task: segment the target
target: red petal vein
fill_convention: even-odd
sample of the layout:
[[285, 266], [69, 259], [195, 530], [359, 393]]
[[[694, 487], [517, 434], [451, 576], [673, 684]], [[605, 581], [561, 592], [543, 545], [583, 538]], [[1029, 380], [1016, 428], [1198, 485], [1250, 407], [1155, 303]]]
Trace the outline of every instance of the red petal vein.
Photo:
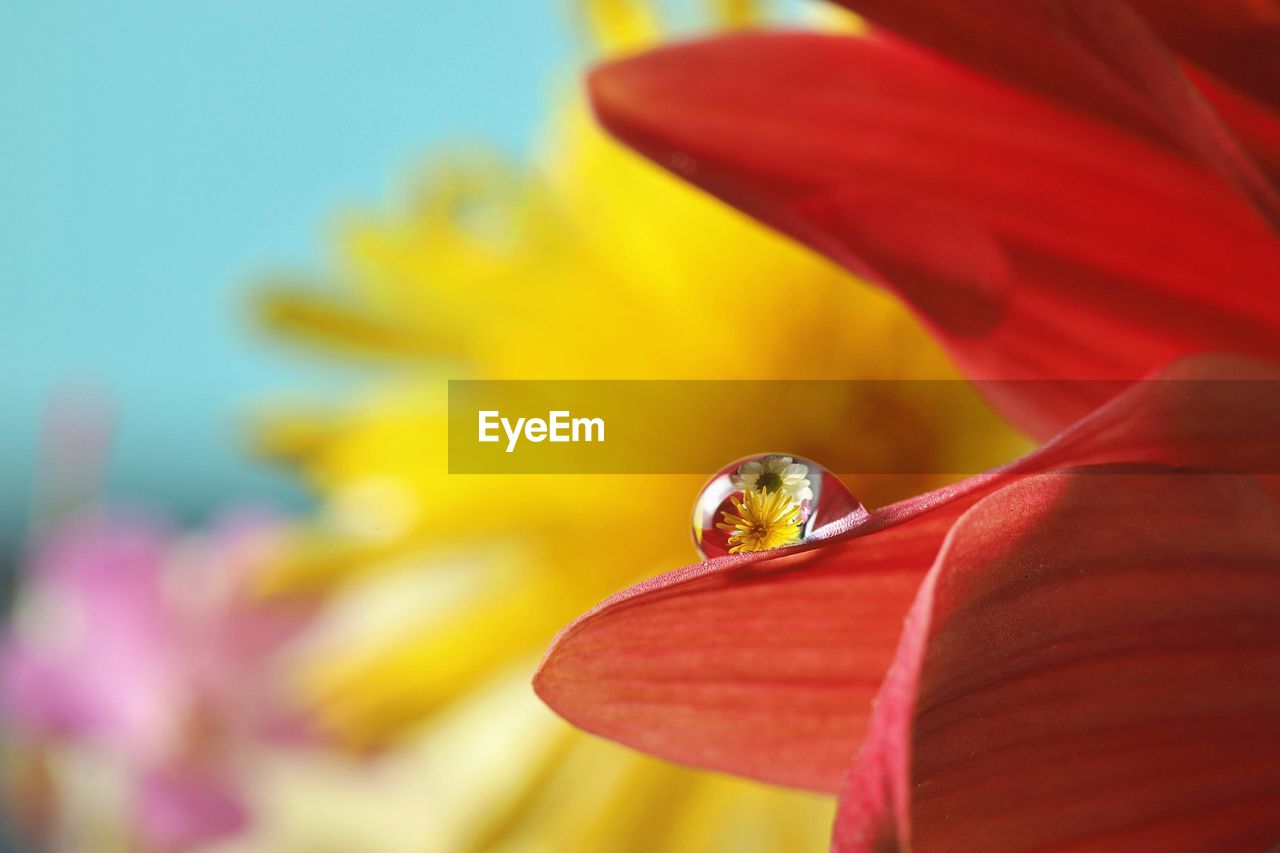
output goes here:
[[1280, 838], [1280, 554], [1280, 507], [1243, 475], [1090, 473], [1059, 472], [1016, 483], [982, 501], [959, 520], [923, 585], [875, 710], [871, 731], [844, 789], [835, 838], [836, 850], [931, 849], [1258, 849]]
[[[876, 511], [844, 530], [838, 523], [825, 531], [826, 539], [786, 550], [721, 558], [662, 575], [612, 597], [565, 629], [552, 645], [534, 682], [546, 704], [580, 727], [665, 758], [781, 784], [836, 791], [866, 728], [872, 700], [894, 655], [904, 617], [943, 540], [957, 518], [978, 501], [1022, 477], [1064, 467], [1129, 462], [1280, 472], [1280, 395], [1274, 393], [1280, 369], [1226, 358], [1203, 357], [1173, 368], [1158, 381], [1139, 384], [1032, 455], [1001, 469]], [[1241, 378], [1240, 382], [1204, 380], [1223, 375]]]

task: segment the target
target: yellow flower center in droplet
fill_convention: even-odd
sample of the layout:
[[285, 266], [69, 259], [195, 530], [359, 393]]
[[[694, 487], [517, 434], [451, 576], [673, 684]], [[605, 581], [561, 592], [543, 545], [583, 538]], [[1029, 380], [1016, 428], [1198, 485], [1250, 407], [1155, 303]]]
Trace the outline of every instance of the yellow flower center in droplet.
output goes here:
[[742, 499], [736, 497], [730, 498], [737, 514], [721, 511], [726, 523], [716, 524], [717, 528], [730, 532], [728, 543], [730, 553], [763, 551], [798, 542], [800, 538], [800, 507], [781, 489], [770, 491], [761, 488], [746, 491]]

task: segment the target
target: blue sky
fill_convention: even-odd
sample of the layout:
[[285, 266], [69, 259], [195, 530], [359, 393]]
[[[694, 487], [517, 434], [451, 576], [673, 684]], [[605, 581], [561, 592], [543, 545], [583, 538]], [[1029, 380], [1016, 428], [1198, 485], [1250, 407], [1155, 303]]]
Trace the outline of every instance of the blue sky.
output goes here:
[[11, 0], [0, 7], [0, 416], [0, 524], [9, 531], [25, 511], [40, 407], [51, 389], [70, 382], [108, 388], [115, 401], [118, 434], [113, 463], [115, 494], [194, 517], [235, 496], [297, 501], [288, 478], [245, 462], [237, 433], [250, 403], [276, 392], [322, 387], [330, 378], [295, 354], [255, 338], [243, 315], [248, 286], [263, 270], [323, 270], [328, 226], [346, 209], [386, 207], [435, 144], [453, 139], [491, 139], [512, 153], [525, 149], [572, 44], [561, 4], [553, 0], [496, 0], [476, 4], [411, 1], [241, 0], [195, 3]]

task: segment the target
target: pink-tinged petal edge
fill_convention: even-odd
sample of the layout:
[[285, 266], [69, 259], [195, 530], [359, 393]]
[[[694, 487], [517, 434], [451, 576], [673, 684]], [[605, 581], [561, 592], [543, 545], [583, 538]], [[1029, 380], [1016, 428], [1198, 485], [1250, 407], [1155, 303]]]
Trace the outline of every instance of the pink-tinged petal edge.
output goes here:
[[37, 734], [103, 737], [123, 748], [145, 752], [155, 736], [157, 702], [171, 686], [174, 673], [171, 649], [164, 642], [172, 625], [162, 603], [159, 578], [170, 533], [160, 525], [141, 517], [123, 516], [105, 518], [90, 514], [75, 518], [39, 542], [26, 582], [48, 610], [33, 617], [42, 630], [60, 635], [69, 646], [49, 646], [10, 625], [0, 652], [0, 705], [13, 724]]
[[230, 837], [245, 829], [250, 819], [248, 808], [241, 798], [234, 782], [212, 767], [172, 765], [148, 771], [140, 781], [135, 805], [138, 830], [150, 849], [161, 850], [187, 850], [199, 845]]
[[833, 842], [836, 851], [931, 849], [1262, 849], [1280, 836], [1280, 506], [1249, 477], [1241, 475], [1102, 473], [1096, 470], [1048, 473], [1010, 486], [976, 504], [954, 526], [913, 604], [893, 665], [878, 696], [869, 735], [844, 786]]
[[823, 529], [820, 541], [772, 552], [724, 557], [667, 573], [611, 597], [562, 631], [550, 647], [535, 679], [535, 689], [548, 705], [580, 728], [668, 759], [791, 786], [836, 792], [867, 727], [871, 705], [895, 652], [903, 620], [946, 535], [958, 517], [979, 500], [1021, 478], [1070, 467], [1123, 463], [1145, 463], [1274, 473], [1280, 470], [1280, 397], [1275, 392], [1280, 366], [1229, 357], [1206, 356], [1188, 360], [1134, 387], [1028, 457], [991, 472]]

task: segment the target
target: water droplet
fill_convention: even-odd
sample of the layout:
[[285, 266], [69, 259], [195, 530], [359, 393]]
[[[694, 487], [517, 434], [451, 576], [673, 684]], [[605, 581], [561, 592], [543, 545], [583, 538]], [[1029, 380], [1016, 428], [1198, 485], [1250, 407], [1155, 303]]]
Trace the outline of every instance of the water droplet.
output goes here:
[[692, 524], [695, 543], [704, 559], [745, 551], [767, 550], [803, 542], [824, 525], [861, 509], [861, 503], [835, 475], [808, 459], [786, 454], [758, 454], [738, 460], [717, 472], [702, 489], [694, 505]]

